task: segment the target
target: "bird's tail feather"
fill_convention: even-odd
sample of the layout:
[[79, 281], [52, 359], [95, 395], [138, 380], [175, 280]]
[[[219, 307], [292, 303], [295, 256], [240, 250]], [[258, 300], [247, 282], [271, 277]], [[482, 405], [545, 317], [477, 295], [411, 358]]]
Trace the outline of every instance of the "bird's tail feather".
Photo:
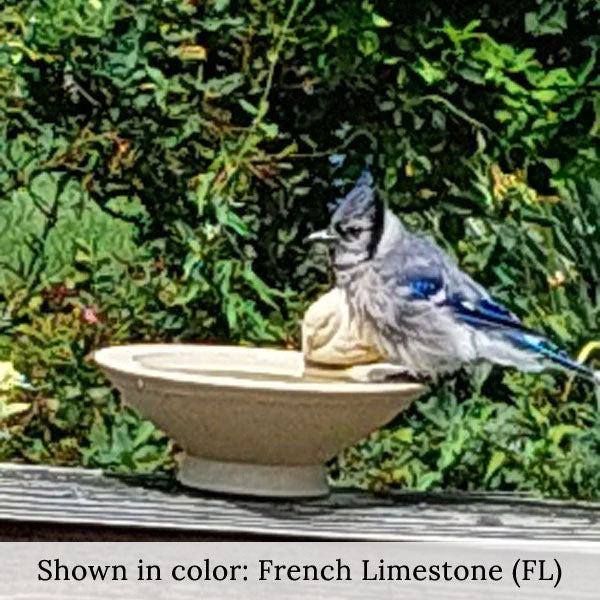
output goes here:
[[[535, 371], [544, 365], [551, 366], [571, 372], [600, 386], [600, 371], [595, 371], [572, 357], [558, 346], [533, 330], [525, 326], [510, 312], [490, 299], [484, 298], [475, 306], [468, 306], [463, 302], [447, 301], [452, 307], [459, 320], [470, 325], [478, 330], [489, 331], [495, 331], [514, 348], [526, 353], [532, 360], [528, 366]], [[516, 356], [512, 356], [505, 364], [515, 364]], [[492, 359], [499, 358], [492, 353]]]
[[600, 386], [600, 371], [595, 371], [567, 354], [564, 350], [541, 335], [522, 331], [508, 331], [505, 335], [515, 344], [520, 347], [536, 354], [544, 361], [559, 368], [572, 372]]

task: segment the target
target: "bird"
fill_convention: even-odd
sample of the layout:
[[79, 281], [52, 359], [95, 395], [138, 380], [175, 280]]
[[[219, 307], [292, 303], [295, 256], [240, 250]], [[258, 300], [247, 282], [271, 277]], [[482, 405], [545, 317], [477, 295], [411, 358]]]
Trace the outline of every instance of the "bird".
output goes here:
[[349, 193], [339, 200], [327, 228], [308, 235], [308, 242], [323, 242], [330, 246], [335, 285], [343, 294], [350, 308], [350, 315], [372, 339], [387, 366], [369, 372], [373, 378], [399, 377], [419, 381], [436, 381], [465, 367], [500, 365], [530, 372], [558, 369], [576, 374], [597, 384], [600, 380], [598, 373], [573, 358], [544, 335], [524, 325], [518, 317], [498, 302], [433, 241], [422, 234], [409, 231], [387, 206], [375, 188], [370, 170], [365, 168]]

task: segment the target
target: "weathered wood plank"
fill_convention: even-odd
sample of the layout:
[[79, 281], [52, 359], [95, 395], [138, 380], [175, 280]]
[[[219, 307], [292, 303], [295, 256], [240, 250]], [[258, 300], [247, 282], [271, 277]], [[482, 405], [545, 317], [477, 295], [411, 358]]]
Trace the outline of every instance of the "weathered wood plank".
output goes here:
[[[1, 465], [0, 470], [0, 522], [5, 522], [3, 539], [10, 539], [10, 527], [17, 523], [42, 523], [69, 527], [74, 531], [85, 526], [100, 528], [107, 530], [154, 531], [163, 540], [166, 532], [178, 532], [201, 538], [259, 536], [281, 536], [306, 539], [391, 540], [418, 540], [492, 538], [587, 540], [600, 540], [600, 507], [590, 504], [546, 502], [503, 495], [438, 495], [400, 494], [384, 497], [358, 493], [334, 492], [326, 499], [278, 502], [203, 494], [180, 487], [172, 482], [139, 478], [122, 479], [104, 476], [99, 471], [16, 465]], [[94, 538], [94, 530], [90, 528], [90, 539]]]

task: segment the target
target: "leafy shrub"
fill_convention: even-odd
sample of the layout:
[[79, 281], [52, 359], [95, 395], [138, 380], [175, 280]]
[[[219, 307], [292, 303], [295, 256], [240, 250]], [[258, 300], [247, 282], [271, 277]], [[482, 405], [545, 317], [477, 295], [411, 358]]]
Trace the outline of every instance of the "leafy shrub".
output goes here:
[[[600, 74], [597, 67], [599, 2], [595, 0], [458, 3], [271, 0], [241, 4], [225, 0], [5, 0], [0, 14], [0, 357], [26, 375], [32, 389], [11, 389], [12, 401], [30, 407], [7, 418], [0, 445], [2, 457], [133, 470], [171, 469], [173, 462], [170, 441], [126, 409], [88, 359], [94, 347], [127, 341], [218, 340], [238, 343], [298, 346], [298, 322], [306, 306], [331, 284], [325, 256], [302, 246], [304, 235], [327, 220], [327, 202], [340, 195], [366, 161], [371, 163], [384, 196], [410, 227], [429, 231], [461, 264], [510, 308], [575, 353], [598, 334], [600, 187]], [[390, 486], [514, 489], [567, 497], [599, 497], [597, 398], [587, 385], [556, 375], [531, 376], [497, 369], [477, 382], [460, 377], [442, 384], [389, 427], [341, 455], [332, 465], [332, 476], [341, 483], [378, 488]]]

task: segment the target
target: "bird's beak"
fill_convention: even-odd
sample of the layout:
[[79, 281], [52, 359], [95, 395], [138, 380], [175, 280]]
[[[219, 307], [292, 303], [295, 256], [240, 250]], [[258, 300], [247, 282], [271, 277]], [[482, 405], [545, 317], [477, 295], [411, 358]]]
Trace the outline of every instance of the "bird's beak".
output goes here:
[[305, 242], [310, 243], [318, 242], [327, 243], [331, 243], [336, 241], [339, 237], [334, 233], [333, 233], [328, 229], [318, 231], [314, 232], [305, 238]]

